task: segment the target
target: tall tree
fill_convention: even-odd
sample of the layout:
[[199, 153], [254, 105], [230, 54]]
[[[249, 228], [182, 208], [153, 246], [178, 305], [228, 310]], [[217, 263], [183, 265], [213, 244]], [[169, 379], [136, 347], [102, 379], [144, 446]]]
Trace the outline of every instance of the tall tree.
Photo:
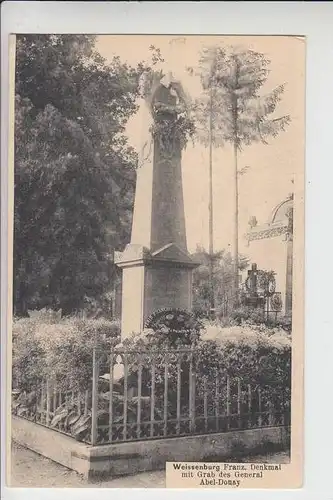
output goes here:
[[14, 270], [14, 304], [17, 314], [25, 314], [28, 308], [48, 306], [61, 307], [65, 313], [81, 308], [87, 298], [96, 298], [110, 288], [114, 270], [112, 259], [114, 248], [120, 248], [127, 242], [130, 229], [137, 158], [124, 133], [127, 120], [137, 110], [138, 83], [143, 64], [133, 69], [116, 58], [109, 64], [95, 51], [95, 37], [82, 35], [18, 35], [16, 52], [15, 169]]
[[201, 55], [198, 68], [196, 69], [189, 67], [188, 70], [191, 75], [199, 76], [203, 90], [203, 95], [193, 103], [193, 108], [196, 118], [196, 124], [195, 129], [197, 138], [209, 151], [209, 189], [208, 207], [209, 217], [209, 234], [208, 255], [207, 253], [209, 271], [208, 275], [209, 293], [209, 308], [214, 315], [215, 311], [214, 269], [215, 254], [214, 253], [214, 243], [213, 224], [214, 216], [213, 193], [213, 148], [222, 146], [222, 144], [219, 132], [218, 134], [219, 101], [215, 79], [216, 67], [215, 63], [223, 54], [220, 47], [204, 48]]
[[[260, 142], [267, 145], [269, 137], [275, 137], [286, 128], [290, 121], [289, 115], [276, 117], [274, 113], [278, 104], [281, 100], [285, 89], [285, 85], [280, 85], [265, 95], [262, 90], [268, 79], [270, 60], [260, 53], [247, 49], [239, 49], [232, 47], [211, 47], [204, 49], [200, 59], [200, 64], [204, 94], [203, 98], [197, 106], [198, 116], [198, 122], [207, 125], [213, 115], [215, 135], [213, 144], [220, 146], [230, 142], [233, 149], [233, 188], [234, 210], [233, 218], [234, 222], [233, 250], [234, 270], [234, 290], [235, 304], [238, 304], [239, 283], [238, 242], [238, 178], [240, 174], [238, 163], [239, 154], [244, 147], [256, 142]], [[207, 102], [207, 87], [214, 95], [214, 101], [213, 112], [210, 101]], [[204, 82], [209, 82], [209, 86]]]

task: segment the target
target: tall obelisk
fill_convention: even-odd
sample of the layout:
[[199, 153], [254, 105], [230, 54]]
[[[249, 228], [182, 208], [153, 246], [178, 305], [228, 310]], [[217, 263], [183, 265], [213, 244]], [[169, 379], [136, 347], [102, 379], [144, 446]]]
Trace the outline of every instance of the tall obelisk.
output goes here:
[[155, 311], [162, 308], [179, 308], [190, 311], [192, 306], [192, 271], [197, 265], [191, 258], [187, 250], [181, 164], [182, 146], [179, 125], [182, 121], [186, 112], [185, 97], [180, 83], [173, 80], [171, 74], [168, 79], [156, 82], [152, 86], [147, 105], [152, 119], [148, 139], [143, 150], [138, 171], [132, 228], [131, 241], [122, 254], [116, 254], [116, 264], [123, 269], [122, 302], [122, 338], [134, 332], [140, 332], [144, 327], [146, 319]]

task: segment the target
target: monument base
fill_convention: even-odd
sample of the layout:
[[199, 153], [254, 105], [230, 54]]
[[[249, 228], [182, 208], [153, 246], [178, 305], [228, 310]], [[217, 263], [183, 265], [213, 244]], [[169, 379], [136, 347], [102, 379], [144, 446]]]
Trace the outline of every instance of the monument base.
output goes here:
[[185, 310], [190, 312], [192, 307], [191, 299], [192, 279], [192, 270], [199, 265], [186, 253], [172, 243], [152, 253], [145, 248], [138, 245], [128, 245], [123, 253], [116, 256], [116, 264], [123, 269], [122, 310], [122, 322], [121, 329], [122, 338], [126, 338], [133, 333], [139, 333], [144, 329], [147, 318], [156, 311], [162, 308], [176, 308]]

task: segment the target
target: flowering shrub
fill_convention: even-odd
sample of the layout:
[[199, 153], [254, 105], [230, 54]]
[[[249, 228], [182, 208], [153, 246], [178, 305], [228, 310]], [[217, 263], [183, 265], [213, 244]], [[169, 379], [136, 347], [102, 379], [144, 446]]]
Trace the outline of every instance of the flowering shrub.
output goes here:
[[248, 322], [245, 322], [240, 325], [235, 324], [231, 324], [222, 327], [218, 320], [213, 322], [207, 320], [203, 322], [203, 328], [201, 331], [201, 340], [216, 340], [220, 343], [227, 340], [234, 341], [245, 340], [252, 343], [253, 339], [260, 340], [260, 336], [262, 336], [264, 342], [265, 339], [274, 342], [281, 342], [287, 345], [291, 346], [291, 337], [281, 326], [269, 327], [263, 324], [252, 324]]
[[263, 326], [252, 327], [248, 326], [234, 326], [227, 328], [222, 328], [206, 325], [206, 328], [201, 338], [201, 342], [199, 348], [205, 345], [210, 345], [215, 353], [220, 353], [220, 363], [223, 357], [223, 370], [230, 375], [245, 377], [249, 383], [255, 381], [265, 383], [276, 383], [282, 380], [282, 375], [276, 372], [280, 367], [284, 374], [285, 381], [289, 380], [290, 374], [291, 341], [290, 337], [284, 330], [280, 329], [269, 330]]
[[[247, 384], [251, 385], [253, 389], [260, 386], [263, 405], [273, 402], [280, 406], [283, 400], [286, 402], [290, 401], [291, 391], [291, 339], [288, 333], [281, 328], [269, 329], [263, 325], [257, 326], [244, 325], [221, 328], [215, 325], [206, 324], [206, 328], [202, 335], [198, 348], [198, 357], [197, 369], [200, 375], [212, 378], [211, 374], [215, 373], [215, 377], [224, 378], [228, 376], [241, 380], [241, 392], [246, 399]], [[208, 367], [206, 360], [210, 360]], [[226, 398], [223, 394], [221, 399]]]

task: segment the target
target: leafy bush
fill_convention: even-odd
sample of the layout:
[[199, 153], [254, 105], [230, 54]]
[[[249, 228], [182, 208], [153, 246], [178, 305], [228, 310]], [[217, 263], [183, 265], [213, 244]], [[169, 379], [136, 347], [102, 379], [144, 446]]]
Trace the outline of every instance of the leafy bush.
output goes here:
[[265, 312], [261, 309], [254, 309], [247, 306], [243, 306], [234, 310], [230, 315], [231, 319], [237, 324], [240, 325], [245, 321], [254, 324], [261, 324], [265, 323]]
[[291, 318], [286, 316], [284, 317], [279, 317], [279, 316], [275, 319], [269, 318], [268, 320], [265, 313], [263, 309], [256, 309], [247, 306], [243, 306], [239, 308], [234, 310], [230, 315], [230, 319], [233, 324], [240, 325], [246, 323], [252, 325], [265, 325], [266, 329], [279, 327], [290, 333], [291, 333], [292, 323]]
[[35, 319], [26, 318], [16, 321], [14, 319], [12, 334], [12, 342], [13, 346], [12, 357], [12, 368], [13, 384], [14, 388], [19, 388], [24, 391], [27, 391], [34, 387], [45, 375], [45, 364], [44, 360], [45, 354], [36, 335], [37, 322]]
[[[227, 376], [241, 379], [241, 391], [246, 399], [246, 385], [250, 384], [253, 388], [260, 387], [263, 405], [273, 402], [278, 406], [289, 404], [291, 393], [291, 339], [289, 334], [281, 328], [268, 329], [265, 325], [253, 326], [246, 325], [223, 328], [208, 324], [198, 347], [200, 365], [199, 374], [208, 376], [212, 372], [222, 378]], [[210, 359], [209, 368], [206, 363], [206, 359]]]
[[97, 341], [102, 351], [109, 352], [111, 345], [118, 343], [120, 334], [120, 327], [118, 322], [103, 320], [88, 320], [76, 318], [65, 319], [55, 322], [36, 317], [15, 320], [13, 326], [13, 382], [21, 390], [28, 391], [35, 387], [43, 380], [47, 378], [56, 382], [58, 389], [62, 390], [71, 389], [86, 389], [91, 379], [92, 373], [92, 366], [93, 348]]
[[[213, 322], [203, 321], [200, 333], [197, 329], [190, 332], [192, 336], [178, 336], [178, 342], [162, 328], [145, 330], [139, 334], [134, 334], [119, 344], [119, 324], [103, 320], [86, 320], [72, 318], [56, 322], [34, 319], [22, 319], [14, 322], [13, 341], [13, 375], [21, 394], [14, 404], [29, 417], [36, 398], [36, 386], [45, 378], [56, 381], [58, 389], [64, 391], [68, 389], [83, 391], [91, 387], [93, 349], [98, 339], [99, 353], [109, 353], [112, 346], [122, 347], [128, 351], [127, 360], [129, 372], [127, 383], [136, 385], [140, 357], [142, 369], [142, 395], [149, 400], [152, 380], [152, 363], [155, 367], [155, 410], [163, 415], [163, 403], [165, 387], [165, 368], [167, 364], [168, 382], [168, 419], [176, 418], [178, 376], [181, 371], [181, 409], [188, 414], [190, 373], [190, 359], [189, 348], [191, 348], [196, 375], [196, 415], [203, 412], [205, 391], [213, 395], [217, 389], [220, 404], [224, 406], [227, 400], [226, 377], [230, 379], [230, 401], [232, 413], [237, 413], [237, 380], [241, 381], [241, 399], [246, 406], [249, 384], [253, 390], [253, 409], [258, 403], [256, 388], [260, 387], [263, 409], [272, 402], [279, 408], [289, 404], [291, 379], [291, 339], [289, 334], [281, 328], [268, 328], [263, 325], [248, 325], [221, 327], [218, 321]], [[66, 425], [61, 429], [80, 437], [90, 429], [90, 413], [85, 413], [85, 419], [75, 421], [80, 412], [60, 407], [53, 425]], [[99, 380], [99, 405], [100, 419], [106, 417], [108, 410], [108, 381]], [[109, 373], [109, 364], [105, 363], [105, 373], [102, 361], [100, 374]], [[122, 419], [122, 409], [114, 400], [119, 413], [116, 418]], [[119, 386], [120, 402], [122, 381]]]
[[[202, 404], [201, 399], [206, 389], [214, 395], [216, 379], [220, 380], [219, 397], [221, 404], [226, 400], [226, 377], [229, 376], [234, 382], [240, 379], [242, 396], [243, 400], [247, 399], [248, 383], [254, 391], [260, 386], [263, 406], [273, 401], [279, 406], [283, 401], [288, 402], [290, 398], [291, 374], [291, 339], [287, 332], [279, 328], [269, 329], [262, 325], [249, 327], [249, 325], [221, 328], [217, 322], [213, 323], [206, 321], [199, 337], [192, 343], [196, 375], [196, 392], [198, 399], [195, 406], [200, 413]], [[166, 338], [151, 330], [147, 330], [138, 335], [134, 335], [124, 341], [123, 345], [136, 352], [147, 350], [155, 359], [156, 372], [162, 374], [156, 377], [155, 394], [163, 394], [164, 386], [163, 372], [165, 357], [161, 352], [170, 348]], [[181, 362], [182, 382], [182, 392], [185, 401], [188, 400], [187, 388], [189, 381], [189, 364], [188, 359]], [[168, 369], [169, 384], [174, 393], [177, 386], [177, 362]], [[236, 403], [237, 389], [234, 383], [232, 391], [232, 403]], [[149, 390], [150, 379], [148, 373], [145, 384]], [[178, 347], [190, 347], [179, 343]]]
[[290, 333], [292, 332], [292, 318], [289, 316], [283, 316], [285, 317], [278, 318], [277, 322], [275, 324], [280, 327], [286, 331]]

